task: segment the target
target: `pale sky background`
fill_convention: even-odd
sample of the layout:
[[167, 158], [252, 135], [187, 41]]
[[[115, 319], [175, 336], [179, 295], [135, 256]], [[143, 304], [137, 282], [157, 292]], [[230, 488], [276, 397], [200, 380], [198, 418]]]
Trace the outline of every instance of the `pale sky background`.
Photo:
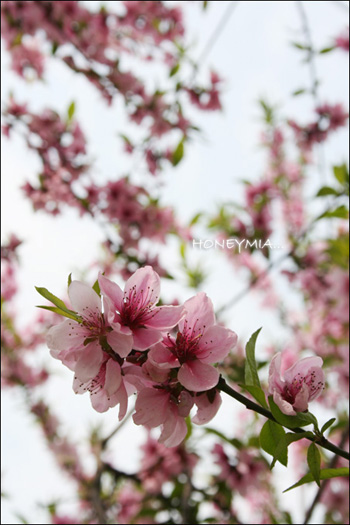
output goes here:
[[[215, 114], [193, 111], [194, 119], [204, 132], [187, 149], [185, 158], [176, 169], [165, 171], [161, 202], [175, 205], [180, 219], [187, 220], [200, 210], [213, 211], [220, 201], [241, 198], [241, 178], [252, 180], [262, 175], [265, 155], [258, 146], [262, 128], [257, 100], [261, 97], [280, 106], [281, 114], [306, 122], [313, 116], [310, 97], [289, 97], [297, 89], [310, 86], [309, 67], [302, 64], [303, 54], [291, 46], [290, 41], [304, 41], [299, 13], [294, 2], [265, 2], [242, 1], [236, 8], [200, 70], [200, 79], [212, 66], [225, 80], [223, 99], [224, 110]], [[26, 149], [22, 140], [14, 134], [10, 141], [3, 139], [2, 158], [2, 207], [3, 241], [11, 231], [26, 242], [20, 247], [21, 269], [19, 276], [18, 316], [21, 323], [29, 323], [35, 314], [34, 306], [41, 303], [33, 286], [44, 286], [57, 295], [64, 295], [67, 276], [71, 271], [77, 278], [79, 270], [96, 260], [98, 243], [104, 237], [99, 227], [88, 218], [81, 219], [74, 210], [67, 210], [61, 217], [53, 218], [43, 213], [33, 214], [29, 203], [18, 188], [27, 180], [35, 180], [39, 165], [35, 156]], [[45, 523], [46, 515], [38, 505], [61, 499], [72, 505], [72, 485], [58, 468], [43, 442], [40, 430], [26, 412], [20, 391], [8, 390], [3, 392], [2, 405], [3, 438], [2, 443], [2, 488], [11, 498], [3, 500], [3, 523], [21, 523], [14, 515], [20, 513], [33, 523]], [[125, 120], [120, 99], [108, 108], [94, 88], [59, 62], [48, 61], [44, 83], [26, 84], [8, 70], [8, 56], [4, 51], [2, 65], [2, 100], [6, 101], [9, 91], [13, 91], [18, 102], [28, 101], [33, 111], [49, 106], [63, 114], [72, 100], [76, 100], [76, 115], [87, 137], [91, 157], [96, 159], [95, 168], [100, 180], [122, 176], [130, 166], [116, 134], [125, 131]], [[75, 396], [71, 388], [73, 374], [49, 356], [47, 348], [41, 348], [40, 357], [54, 373], [41, 393], [61, 419], [67, 432], [77, 441], [85, 436], [89, 424], [101, 424], [106, 434], [116, 426], [117, 408], [101, 415], [92, 410], [88, 396]], [[261, 299], [251, 294], [225, 315], [226, 324], [245, 342], [258, 327], [264, 326], [258, 346], [260, 350], [269, 342], [283, 342], [286, 333], [277, 326], [274, 314], [261, 308]], [[323, 48], [344, 30], [348, 22], [347, 2], [303, 2], [308, 17], [314, 46]], [[211, 276], [204, 287], [217, 309], [241, 290], [244, 282], [222, 255], [210, 251], [190, 254], [207, 268]], [[316, 65], [320, 82], [320, 99], [331, 103], [346, 102], [348, 98], [348, 71], [346, 54], [339, 50], [317, 58]], [[206, 15], [193, 2], [186, 6], [188, 36], [196, 44], [192, 54], [198, 58], [229, 3], [218, 1], [210, 4]], [[138, 445], [144, 441], [144, 430], [129, 423], [111, 444], [110, 460], [119, 468], [130, 472], [136, 469], [139, 456]], [[331, 165], [347, 161], [348, 133], [342, 130], [332, 136], [325, 147], [326, 182], [331, 182]], [[224, 398], [224, 406], [211, 424], [231, 435], [240, 431], [236, 402]], [[282, 505], [293, 510], [295, 524], [300, 519], [315, 491], [314, 487], [282, 495]], [[171, 283], [163, 283], [164, 297], [171, 299], [175, 294], [184, 301], [194, 293]], [[172, 243], [163, 253], [163, 263], [177, 273], [179, 262]], [[311, 170], [307, 191], [311, 199], [320, 184], [318, 170]], [[297, 480], [281, 467], [280, 490]], [[206, 438], [202, 445], [209, 451], [213, 442]], [[101, 2], [84, 2], [93, 8]], [[205, 470], [200, 481], [205, 484]], [[208, 461], [204, 469], [211, 468]], [[313, 524], [318, 519], [315, 512]]]

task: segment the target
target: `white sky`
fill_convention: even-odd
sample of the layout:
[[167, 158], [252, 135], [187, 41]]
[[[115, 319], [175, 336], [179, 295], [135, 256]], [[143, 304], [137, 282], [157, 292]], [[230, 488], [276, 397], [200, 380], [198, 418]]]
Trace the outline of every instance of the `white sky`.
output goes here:
[[[264, 156], [257, 146], [261, 129], [257, 99], [263, 96], [273, 104], [279, 104], [283, 115], [306, 121], [311, 117], [312, 101], [307, 97], [290, 98], [292, 91], [310, 85], [309, 68], [301, 65], [302, 53], [290, 47], [290, 40], [303, 41], [300, 19], [294, 2], [243, 2], [238, 5], [203, 66], [199, 75], [204, 75], [209, 65], [225, 78], [224, 112], [214, 114], [194, 113], [196, 121], [203, 130], [203, 136], [192, 142], [183, 161], [175, 170], [170, 170], [164, 175], [163, 201], [175, 205], [180, 219], [186, 220], [200, 210], [214, 211], [216, 204], [223, 200], [241, 198], [240, 178], [255, 179], [262, 175]], [[34, 305], [40, 303], [34, 285], [44, 286], [58, 295], [64, 293], [67, 274], [77, 272], [96, 258], [98, 242], [104, 235], [89, 218], [80, 219], [73, 210], [67, 210], [63, 217], [52, 218], [42, 213], [33, 214], [29, 202], [23, 199], [19, 186], [26, 180], [34, 180], [39, 166], [34, 155], [28, 152], [15, 133], [10, 141], [3, 139], [2, 158], [2, 209], [3, 239], [12, 231], [25, 240], [20, 252], [22, 266], [19, 281], [21, 292], [18, 299], [18, 314], [23, 323], [30, 322], [34, 314]], [[16, 511], [37, 523], [45, 523], [45, 514], [36, 504], [72, 496], [71, 486], [57, 468], [50, 454], [46, 451], [39, 429], [26, 413], [20, 393], [11, 390], [3, 392], [2, 405], [3, 436], [2, 457], [3, 490], [12, 497], [3, 501], [3, 523], [19, 523], [15, 516]], [[72, 100], [76, 100], [76, 115], [88, 139], [91, 155], [96, 161], [95, 172], [102, 178], [122, 176], [129, 167], [117, 138], [117, 133], [125, 132], [125, 121], [119, 100], [110, 109], [102, 102], [99, 94], [83, 79], [73, 74], [61, 64], [49, 61], [44, 83], [26, 84], [8, 70], [8, 56], [4, 52], [2, 68], [3, 73], [2, 98], [5, 102], [11, 89], [19, 101], [28, 101], [34, 110], [49, 106], [63, 113]], [[102, 424], [106, 433], [115, 427], [117, 417], [116, 409], [100, 416], [91, 409], [88, 396], [75, 396], [71, 388], [71, 373], [49, 357], [47, 349], [43, 348], [40, 355], [54, 373], [43, 393], [55, 412], [61, 417], [68, 432], [76, 439], [85, 437], [87, 425], [92, 422]], [[260, 298], [254, 296], [246, 298], [226, 316], [227, 323], [245, 341], [259, 326], [264, 325], [260, 346], [275, 340], [283, 341], [284, 332], [277, 328], [274, 316], [260, 307]], [[335, 2], [304, 2], [315, 47], [324, 47], [347, 26], [347, 12]], [[194, 255], [207, 267], [211, 277], [204, 288], [218, 308], [242, 289], [243, 281], [223, 258], [212, 252], [203, 252]], [[316, 67], [321, 80], [320, 99], [333, 103], [348, 100], [348, 73], [346, 54], [339, 51], [317, 58]], [[203, 15], [197, 5], [186, 5], [188, 32], [197, 42], [194, 55], [199, 56], [209, 37], [221, 18], [228, 2], [218, 1], [210, 4], [208, 13]], [[130, 423], [122, 430], [111, 447], [111, 460], [122, 469], [131, 471], [135, 468], [139, 454], [137, 446], [144, 440], [143, 430]], [[330, 165], [347, 160], [348, 133], [344, 131], [336, 134], [327, 144], [325, 152], [328, 182], [331, 176]], [[231, 435], [237, 428], [237, 415], [234, 400], [225, 400], [224, 406], [212, 424]], [[293, 496], [285, 495], [281, 500], [286, 507], [292, 506], [296, 522], [302, 515], [310, 493], [300, 491]], [[183, 300], [192, 295], [192, 291], [165, 284], [165, 294], [171, 298], [176, 292]], [[163, 253], [163, 262], [176, 272], [179, 264], [171, 247]], [[311, 181], [307, 189], [311, 198], [320, 183], [317, 170], [311, 170]], [[283, 489], [295, 480], [281, 468]]]

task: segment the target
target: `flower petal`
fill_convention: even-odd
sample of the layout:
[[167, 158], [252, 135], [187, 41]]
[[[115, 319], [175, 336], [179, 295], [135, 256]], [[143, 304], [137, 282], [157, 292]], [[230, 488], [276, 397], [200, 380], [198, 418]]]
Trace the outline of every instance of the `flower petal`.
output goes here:
[[55, 351], [84, 348], [84, 341], [88, 336], [86, 328], [73, 320], [67, 319], [61, 323], [49, 329], [46, 338], [46, 342], [50, 350]]
[[148, 359], [155, 365], [160, 368], [164, 368], [166, 369], [170, 368], [179, 367], [180, 363], [174, 354], [165, 346], [161, 342], [152, 347], [148, 354]]
[[127, 297], [134, 296], [134, 293], [142, 304], [155, 304], [158, 302], [160, 293], [160, 276], [155, 272], [151, 266], [146, 266], [139, 269], [127, 280], [125, 288], [125, 293]]
[[294, 404], [293, 402], [293, 407], [296, 412], [303, 412], [308, 409], [309, 394], [309, 390], [308, 386], [304, 383], [301, 388], [300, 390], [295, 397]]
[[107, 361], [106, 368], [104, 388], [106, 392], [109, 397], [116, 393], [120, 386], [122, 381], [121, 370], [119, 363], [118, 363], [111, 358]]
[[146, 328], [137, 328], [133, 330], [133, 349], [142, 351], [146, 350], [162, 340], [163, 336], [161, 332], [157, 330]]
[[201, 360], [204, 363], [215, 363], [223, 360], [229, 352], [237, 343], [237, 335], [232, 331], [222, 326], [216, 325], [208, 328], [201, 339], [198, 350], [196, 353], [197, 358]]
[[163, 306], [159, 307], [156, 307], [151, 310], [151, 317], [146, 321], [144, 323], [145, 326], [154, 328], [165, 331], [176, 326], [179, 322], [185, 315], [185, 311], [183, 306]]
[[182, 365], [178, 373], [178, 380], [185, 388], [191, 391], [199, 392], [211, 389], [217, 385], [219, 378], [219, 373], [217, 369], [210, 365], [203, 363], [198, 360], [190, 361]]
[[219, 392], [215, 391], [215, 396], [213, 401], [211, 402], [208, 397], [206, 393], [195, 397], [195, 404], [197, 405], [198, 409], [196, 414], [192, 420], [195, 424], [202, 425], [208, 423], [216, 414], [221, 406], [222, 400]]
[[107, 342], [118, 355], [123, 358], [127, 357], [131, 351], [133, 347], [133, 337], [130, 335], [126, 335], [113, 330], [112, 332], [107, 333]]
[[136, 413], [132, 416], [136, 425], [144, 425], [149, 428], [157, 427], [164, 422], [165, 416], [169, 402], [170, 394], [153, 388], [145, 388], [139, 392], [135, 405]]
[[273, 393], [273, 399], [276, 405], [280, 408], [281, 412], [282, 412], [287, 415], [296, 415], [296, 413], [291, 404], [286, 401], [282, 398], [281, 394], [275, 390]]
[[283, 391], [285, 384], [281, 377], [281, 352], [278, 352], [272, 359], [269, 368], [268, 393], [273, 395], [276, 389], [281, 393]]
[[182, 332], [185, 325], [193, 327], [194, 323], [198, 320], [200, 321], [200, 325], [198, 325], [198, 328], [202, 328], [204, 325], [207, 329], [215, 323], [215, 317], [213, 305], [211, 301], [208, 297], [204, 292], [200, 292], [195, 296], [191, 298], [184, 303], [184, 307], [186, 311], [185, 318], [179, 322], [179, 331]]
[[77, 281], [72, 281], [68, 289], [68, 293], [73, 310], [82, 316], [87, 317], [91, 312], [95, 314], [101, 313], [101, 300], [97, 293], [89, 286], [83, 282]]
[[122, 308], [123, 304], [123, 292], [119, 286], [115, 283], [105, 277], [100, 273], [98, 279], [99, 284], [102, 295], [107, 298], [110, 299], [112, 308], [114, 305], [114, 310], [118, 310], [120, 312]]
[[303, 377], [307, 375], [309, 370], [312, 368], [321, 368], [323, 363], [322, 358], [317, 356], [310, 357], [304, 358], [298, 361], [292, 366], [287, 370], [286, 370], [284, 374], [284, 378], [287, 383], [292, 383], [295, 377], [299, 374]]
[[76, 364], [75, 370], [75, 374], [81, 382], [86, 382], [94, 378], [98, 373], [103, 360], [103, 353], [98, 343], [96, 342], [90, 342], [86, 347], [81, 356], [78, 360]]
[[164, 444], [167, 447], [174, 447], [178, 445], [185, 439], [187, 432], [187, 426], [185, 420], [175, 414], [175, 410], [171, 411], [171, 415], [168, 416], [163, 426], [163, 429], [159, 439], [159, 442]]

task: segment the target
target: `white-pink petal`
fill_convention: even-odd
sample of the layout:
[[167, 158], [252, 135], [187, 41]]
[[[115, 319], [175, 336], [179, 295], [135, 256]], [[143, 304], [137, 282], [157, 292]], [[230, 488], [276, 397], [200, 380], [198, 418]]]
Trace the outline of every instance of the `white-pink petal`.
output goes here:
[[191, 391], [199, 392], [211, 389], [217, 385], [219, 378], [219, 373], [217, 369], [210, 365], [203, 363], [199, 360], [194, 360], [183, 364], [178, 373], [178, 380], [185, 388]]
[[94, 341], [88, 344], [82, 352], [81, 356], [78, 360], [75, 367], [75, 374], [81, 382], [86, 382], [94, 378], [98, 373], [103, 360], [103, 353], [98, 343]]
[[113, 330], [113, 331], [107, 333], [107, 342], [111, 347], [120, 357], [124, 358], [128, 356], [131, 351], [133, 347], [133, 337], [130, 335], [126, 335]]
[[143, 328], [137, 328], [133, 330], [133, 349], [143, 351], [151, 347], [163, 339], [163, 335], [160, 331], [152, 329]]
[[215, 416], [219, 409], [221, 405], [222, 401], [220, 394], [216, 390], [215, 396], [213, 401], [210, 401], [206, 393], [195, 397], [195, 403], [198, 408], [197, 412], [192, 420], [195, 424], [202, 425], [208, 423]]
[[281, 392], [283, 391], [285, 384], [281, 376], [281, 351], [272, 358], [269, 369], [268, 390], [269, 394], [273, 394], [277, 388]]
[[199, 348], [196, 355], [203, 363], [216, 363], [222, 361], [227, 356], [229, 352], [237, 343], [237, 335], [231, 330], [219, 325], [214, 325], [207, 329], [200, 341]]
[[101, 313], [101, 300], [98, 294], [89, 286], [85, 283], [78, 281], [72, 281], [68, 289], [68, 293], [73, 310], [83, 317], [88, 317], [90, 313], [97, 314]]
[[111, 358], [107, 362], [106, 366], [105, 379], [104, 387], [106, 394], [110, 397], [117, 392], [121, 384], [122, 380], [121, 372], [121, 368], [119, 364]]
[[273, 393], [273, 399], [275, 403], [284, 414], [289, 415], [296, 415], [296, 413], [292, 405], [283, 399], [280, 393], [275, 390]]
[[98, 280], [101, 292], [104, 298], [108, 298], [111, 302], [111, 306], [113, 306], [115, 310], [121, 311], [123, 304], [123, 292], [119, 286], [115, 283], [105, 277], [100, 273], [98, 277]]
[[187, 432], [187, 426], [185, 420], [181, 417], [177, 416], [175, 413], [176, 407], [174, 412], [169, 413], [167, 419], [163, 425], [163, 429], [159, 439], [159, 442], [164, 444], [167, 447], [173, 447], [177, 446], [185, 439]]
[[184, 316], [185, 312], [183, 306], [162, 306], [160, 307], [156, 307], [152, 309], [152, 317], [144, 323], [146, 327], [154, 328], [165, 331], [176, 326], [179, 322]]
[[50, 350], [58, 351], [82, 348], [85, 338], [89, 336], [86, 335], [86, 329], [73, 320], [67, 319], [61, 323], [50, 328], [46, 337], [46, 342]]
[[139, 392], [135, 405], [135, 409], [136, 411], [133, 417], [135, 424], [140, 425], [144, 425], [149, 428], [157, 427], [164, 422], [166, 412], [169, 401], [170, 394], [158, 389], [150, 388], [145, 388]]
[[170, 368], [179, 367], [180, 364], [176, 356], [165, 346], [161, 342], [152, 347], [148, 354], [148, 358], [150, 362], [157, 366], [157, 367], [166, 369]]
[[139, 269], [126, 281], [125, 291], [127, 298], [131, 294], [136, 293], [136, 297], [140, 299], [145, 304], [155, 304], [158, 302], [160, 293], [160, 276], [155, 272], [151, 266], [146, 266]]
[[311, 368], [321, 368], [323, 363], [322, 358], [317, 356], [310, 357], [304, 358], [298, 361], [292, 366], [284, 372], [284, 378], [287, 383], [292, 383], [294, 378], [299, 374], [303, 377], [307, 377], [306, 376]]
[[185, 325], [185, 320], [187, 326], [192, 326], [198, 319], [199, 321], [197, 324], [198, 328], [205, 326], [207, 329], [215, 323], [215, 317], [213, 305], [210, 299], [204, 292], [200, 292], [195, 296], [191, 298], [184, 303], [184, 307], [186, 311], [185, 318], [179, 322], [179, 331], [182, 332]]

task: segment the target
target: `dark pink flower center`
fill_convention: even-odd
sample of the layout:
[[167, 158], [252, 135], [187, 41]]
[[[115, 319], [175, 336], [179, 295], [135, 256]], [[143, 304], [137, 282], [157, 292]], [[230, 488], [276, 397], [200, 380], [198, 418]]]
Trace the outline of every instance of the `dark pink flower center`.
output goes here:
[[103, 314], [99, 310], [97, 306], [95, 311], [88, 307], [82, 309], [86, 311], [83, 314], [83, 320], [82, 324], [86, 329], [87, 334], [87, 338], [97, 338], [105, 334], [106, 330], [106, 326]]
[[282, 398], [286, 401], [292, 405], [295, 403], [296, 397], [301, 390], [304, 384], [306, 384], [308, 389], [308, 400], [314, 399], [320, 390], [324, 388], [324, 383], [321, 381], [316, 382], [316, 375], [313, 370], [305, 376], [302, 376], [299, 372], [293, 379], [292, 383], [285, 385], [282, 394]]
[[152, 301], [152, 295], [154, 290], [149, 287], [145, 290], [141, 289], [140, 291], [136, 291], [136, 286], [133, 286], [129, 291], [124, 293], [123, 305], [120, 314], [121, 324], [133, 328], [144, 326], [144, 324], [158, 313], [158, 310], [154, 311], [155, 304], [158, 300], [158, 297], [154, 298], [157, 300]]
[[177, 333], [176, 341], [168, 335], [168, 339], [163, 342], [178, 359], [181, 364], [186, 362], [195, 360], [197, 357], [198, 348], [206, 326], [196, 328], [199, 319], [196, 319], [192, 327], [188, 325], [188, 322], [185, 318], [183, 331]]

